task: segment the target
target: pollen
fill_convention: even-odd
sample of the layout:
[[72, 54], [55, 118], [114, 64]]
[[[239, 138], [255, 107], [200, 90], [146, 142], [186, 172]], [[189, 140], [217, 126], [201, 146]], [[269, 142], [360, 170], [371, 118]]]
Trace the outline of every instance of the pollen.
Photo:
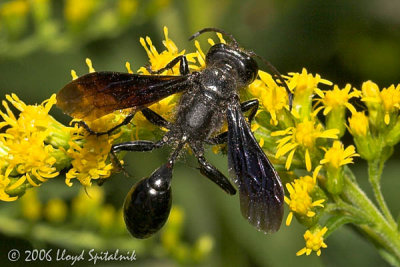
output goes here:
[[306, 241], [306, 246], [295, 254], [298, 256], [303, 255], [303, 254], [310, 255], [312, 251], [315, 251], [318, 256], [322, 255], [321, 254], [321, 248], [327, 248], [327, 246], [325, 242], [323, 237], [329, 229], [326, 227], [321, 228], [323, 229], [318, 229], [313, 231], [307, 230], [304, 235], [305, 243]]

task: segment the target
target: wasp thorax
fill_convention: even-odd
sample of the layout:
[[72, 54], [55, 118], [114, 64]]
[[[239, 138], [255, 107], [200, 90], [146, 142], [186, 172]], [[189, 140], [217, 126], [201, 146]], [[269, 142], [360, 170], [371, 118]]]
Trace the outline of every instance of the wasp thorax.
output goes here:
[[211, 47], [209, 51], [206, 56], [206, 64], [210, 66], [221, 66], [226, 70], [230, 70], [232, 74], [236, 76], [237, 83], [239, 87], [243, 87], [248, 85], [252, 83], [255, 79], [257, 75], [258, 71], [258, 66], [256, 61], [250, 56], [238, 49], [239, 48], [232, 47], [222, 43], [220, 43]]

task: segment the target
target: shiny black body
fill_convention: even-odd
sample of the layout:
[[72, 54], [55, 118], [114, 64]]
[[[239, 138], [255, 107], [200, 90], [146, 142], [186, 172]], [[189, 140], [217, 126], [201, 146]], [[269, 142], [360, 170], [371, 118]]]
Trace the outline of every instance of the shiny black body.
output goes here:
[[[232, 45], [218, 44], [211, 47], [206, 56], [206, 68], [198, 72], [189, 72], [188, 64], [185, 56], [180, 56], [170, 62], [165, 68], [152, 72], [157, 74], [180, 63], [180, 76], [159, 76], [151, 82], [151, 76], [131, 75], [110, 72], [92, 73], [81, 77], [67, 85], [58, 95], [62, 107], [67, 113], [84, 118], [114, 109], [117, 102], [122, 101], [122, 106], [140, 110], [149, 121], [156, 125], [164, 127], [169, 130], [159, 142], [139, 140], [114, 145], [111, 150], [111, 154], [115, 160], [115, 153], [122, 151], [149, 151], [167, 145], [172, 146], [173, 151], [167, 162], [150, 175], [137, 183], [127, 195], [124, 208], [125, 221], [128, 229], [134, 237], [145, 238], [160, 229], [167, 220], [171, 205], [171, 188], [172, 168], [184, 145], [188, 144], [198, 160], [200, 172], [219, 186], [230, 195], [236, 194], [236, 190], [225, 176], [204, 158], [204, 145], [227, 143], [229, 167], [234, 182], [239, 190], [241, 211], [244, 217], [259, 230], [267, 233], [279, 230], [283, 215], [283, 188], [278, 175], [255, 139], [242, 113], [250, 110], [249, 121], [253, 119], [258, 108], [258, 100], [252, 100], [240, 103], [238, 94], [240, 89], [244, 88], [254, 81], [258, 72], [258, 67], [253, 55], [239, 48], [236, 42]], [[173, 122], [167, 121], [145, 106], [162, 99], [165, 95], [183, 91]], [[228, 132], [217, 135], [224, 121], [228, 121]], [[92, 106], [80, 103], [86, 102], [91, 103], [91, 98], [102, 98]], [[194, 37], [206, 31], [222, 31], [210, 28], [199, 32]], [[75, 100], [71, 101], [71, 96], [78, 96]], [[123, 123], [130, 122], [132, 115]], [[153, 88], [161, 88], [159, 92]]]

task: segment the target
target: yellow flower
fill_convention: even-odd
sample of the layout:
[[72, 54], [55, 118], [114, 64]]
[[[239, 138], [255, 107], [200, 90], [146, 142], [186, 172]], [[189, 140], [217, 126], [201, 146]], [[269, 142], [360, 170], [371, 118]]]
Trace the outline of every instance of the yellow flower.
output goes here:
[[24, 217], [31, 221], [36, 221], [40, 219], [41, 218], [42, 204], [39, 199], [35, 190], [28, 190], [21, 199], [20, 204], [23, 217]]
[[344, 145], [339, 141], [334, 141], [333, 145], [330, 149], [322, 148], [325, 152], [324, 160], [323, 158], [320, 162], [320, 164], [330, 164], [328, 165], [334, 168], [337, 169], [341, 166], [346, 164], [353, 163], [353, 157], [359, 156], [360, 155], [355, 152], [355, 148], [352, 144], [345, 149], [344, 150]]
[[10, 95], [6, 95], [6, 99], [16, 108], [21, 112], [17, 118], [8, 105], [6, 101], [1, 102], [6, 112], [0, 111], [0, 116], [5, 120], [0, 123], [0, 128], [8, 127], [5, 132], [0, 134], [0, 144], [1, 148], [0, 159], [5, 170], [5, 182], [9, 177], [17, 178], [17, 181], [8, 186], [5, 190], [11, 191], [21, 186], [27, 181], [33, 186], [38, 186], [43, 182], [50, 178], [56, 177], [59, 173], [54, 166], [56, 162], [56, 158], [54, 157], [55, 149], [52, 145], [48, 144], [54, 141], [52, 138], [58, 135], [62, 136], [66, 128], [52, 118], [48, 113], [51, 108], [55, 103], [55, 95], [45, 101], [40, 105], [27, 105], [14, 94]]
[[119, 0], [118, 3], [118, 10], [123, 17], [127, 17], [129, 18], [133, 16], [137, 12], [139, 3], [137, 0]]
[[297, 256], [304, 255], [302, 254], [310, 255], [312, 251], [315, 251], [319, 257], [321, 254], [321, 248], [326, 248], [327, 246], [325, 242], [324, 244], [324, 240], [323, 236], [324, 236], [328, 229], [327, 227], [323, 227], [322, 229], [317, 229], [312, 232], [309, 230], [306, 231], [304, 235], [304, 240], [305, 238], [306, 245], [303, 249], [299, 250], [296, 254]]
[[310, 193], [314, 187], [310, 188], [310, 182], [308, 178], [303, 178], [301, 179], [295, 179], [294, 182], [289, 183], [285, 184], [289, 194], [289, 197], [285, 196], [284, 199], [286, 203], [290, 208], [290, 212], [287, 218], [286, 223], [287, 227], [291, 223], [293, 216], [293, 212], [303, 216], [311, 217], [315, 216], [316, 212], [312, 211], [313, 207], [323, 207], [323, 202], [325, 202], [325, 199], [320, 199], [313, 202]]
[[13, 0], [15, 1], [10, 1], [3, 3], [0, 7], [0, 16], [7, 16], [5, 17], [12, 16], [17, 16], [19, 17], [24, 15], [28, 13], [29, 9], [29, 2], [25, 0]]
[[3, 118], [4, 122], [0, 122], [0, 128], [5, 126], [9, 126], [12, 128], [7, 129], [7, 133], [9, 133], [15, 136], [18, 135], [23, 135], [28, 132], [34, 132], [48, 130], [51, 126], [55, 126], [53, 124], [62, 125], [57, 122], [48, 114], [53, 105], [56, 103], [56, 95], [54, 94], [47, 100], [43, 101], [41, 105], [27, 105], [22, 101], [14, 94], [6, 95], [6, 99], [16, 108], [20, 111], [18, 118], [13, 114], [6, 101], [2, 101], [2, 104], [6, 111], [6, 113], [0, 111], [0, 116]]
[[311, 121], [306, 118], [305, 120], [299, 123], [294, 127], [290, 127], [285, 130], [273, 132], [270, 136], [284, 136], [276, 142], [278, 143], [275, 159], [285, 155], [289, 153], [287, 158], [285, 167], [288, 169], [290, 168], [294, 155], [296, 151], [299, 147], [305, 152], [304, 157], [305, 159], [306, 169], [311, 172], [312, 165], [311, 161], [310, 150], [314, 150], [317, 137], [318, 138], [327, 138], [336, 139], [339, 132], [337, 129], [324, 130], [322, 125], [313, 121]]
[[73, 167], [67, 172], [65, 181], [68, 186], [72, 186], [71, 179], [77, 178], [83, 186], [91, 186], [91, 179], [101, 179], [109, 177], [111, 175], [113, 167], [112, 163], [107, 162], [108, 157], [114, 138], [111, 136], [103, 135], [98, 137], [93, 135], [88, 135], [83, 145], [78, 144], [74, 139], [69, 142], [70, 146], [67, 153], [72, 159], [71, 163]]
[[101, 187], [86, 187], [80, 190], [78, 195], [73, 199], [71, 204], [71, 208], [73, 215], [77, 218], [83, 218], [88, 216], [86, 215], [93, 215], [93, 210], [96, 210], [101, 206], [104, 201], [105, 196], [104, 191]]
[[363, 137], [366, 136], [369, 129], [369, 122], [368, 118], [365, 114], [364, 112], [356, 112], [352, 114], [352, 116], [348, 119], [349, 125], [349, 129], [350, 133], [354, 136], [359, 136]]
[[324, 106], [324, 110], [323, 115], [327, 115], [332, 109], [336, 109], [346, 107], [353, 113], [356, 112], [356, 111], [353, 105], [348, 102], [351, 98], [359, 96], [359, 92], [358, 91], [354, 91], [350, 92], [351, 88], [352, 88], [350, 84], [346, 84], [345, 88], [341, 89], [336, 85], [335, 84], [333, 90], [325, 91], [324, 92], [318, 89], [316, 90], [317, 94], [321, 97], [320, 103], [321, 101]]
[[87, 0], [83, 1], [77, 0], [67, 0], [65, 4], [64, 11], [64, 15], [67, 21], [71, 22], [72, 23], [80, 23], [88, 20], [95, 10], [99, 3], [99, 1], [93, 0]]
[[287, 78], [289, 88], [294, 89], [295, 89], [295, 94], [298, 95], [302, 95], [306, 93], [311, 91], [311, 93], [316, 89], [318, 84], [320, 83], [328, 85], [332, 85], [332, 82], [329, 81], [325, 79], [322, 79], [320, 75], [318, 74], [317, 73], [314, 77], [310, 72], [309, 74], [305, 68], [303, 68], [301, 73], [297, 73], [291, 72]]
[[[162, 42], [166, 49], [160, 53], [157, 50], [149, 37], [144, 38], [140, 38], [140, 42], [146, 51], [147, 55], [148, 55], [151, 67], [152, 70], [156, 71], [164, 67], [174, 59], [178, 56], [185, 54], [185, 50], [180, 51], [176, 45], [168, 36], [168, 28], [164, 26], [164, 32], [165, 40]], [[179, 64], [177, 64], [171, 69], [166, 70], [160, 75], [180, 75], [179, 68]], [[197, 53], [191, 53], [186, 55], [188, 62], [195, 62], [195, 57], [197, 57]], [[144, 74], [150, 74], [145, 67], [141, 67], [137, 72]]]
[[362, 89], [363, 96], [362, 101], [366, 102], [368, 107], [371, 111], [375, 109], [378, 110], [382, 110], [384, 113], [384, 121], [387, 126], [390, 122], [390, 115], [392, 114], [400, 108], [400, 83], [396, 88], [393, 84], [387, 88], [383, 88], [380, 92], [378, 85], [377, 85], [371, 81], [363, 82]]
[[10, 186], [7, 190], [13, 190], [27, 181], [33, 186], [38, 186], [47, 179], [56, 177], [59, 173], [53, 165], [56, 163], [56, 159], [52, 154], [54, 150], [53, 146], [44, 144], [44, 138], [46, 137], [39, 133], [31, 133], [30, 135], [26, 135], [23, 139], [15, 138], [8, 138], [0, 135], [0, 138], [3, 137], [2, 143], [9, 149], [8, 155], [1, 158], [7, 163], [7, 168], [5, 174], [8, 177], [14, 169], [13, 176], [18, 175], [19, 180]]
[[107, 204], [103, 205], [98, 213], [98, 221], [100, 228], [101, 229], [106, 232], [107, 231], [113, 228], [114, 224], [116, 221], [116, 211], [114, 207], [110, 204]]
[[371, 102], [380, 103], [380, 94], [378, 85], [371, 81], [367, 81], [362, 84], [362, 96], [363, 94], [362, 100], [364, 101]]
[[260, 99], [261, 104], [271, 115], [271, 125], [278, 125], [277, 113], [284, 108], [288, 106], [288, 96], [286, 91], [284, 87], [278, 86], [274, 80], [271, 75], [263, 71], [259, 71], [258, 75], [261, 79], [256, 79], [249, 87], [249, 92], [254, 96]]
[[384, 88], [380, 93], [385, 113], [384, 120], [384, 121], [387, 126], [390, 122], [390, 114], [399, 109], [400, 107], [400, 84], [396, 87], [394, 87], [394, 84], [387, 88]]
[[55, 223], [59, 223], [64, 221], [67, 215], [68, 209], [67, 205], [66, 204], [63, 200], [58, 198], [53, 198], [55, 199], [50, 199], [47, 203], [44, 210], [44, 217], [49, 221]]
[[299, 178], [294, 180], [293, 182], [296, 183], [305, 184], [307, 187], [307, 192], [310, 193], [312, 192], [314, 188], [317, 183], [317, 177], [319, 172], [322, 167], [321, 165], [318, 165], [313, 172], [313, 173], [312, 177], [308, 175], [299, 177]]
[[168, 221], [161, 235], [161, 241], [164, 247], [168, 249], [172, 249], [178, 246], [180, 241], [181, 240], [179, 240], [185, 217], [184, 211], [178, 206], [173, 205], [175, 206], [172, 206]]

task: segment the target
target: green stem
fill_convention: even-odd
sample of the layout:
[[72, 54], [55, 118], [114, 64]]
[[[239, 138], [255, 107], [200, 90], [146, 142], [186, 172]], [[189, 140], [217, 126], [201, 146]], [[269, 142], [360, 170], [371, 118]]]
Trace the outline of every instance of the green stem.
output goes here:
[[338, 197], [335, 197], [334, 200], [336, 204], [336, 209], [342, 211], [346, 212], [352, 215], [353, 217], [365, 222], [369, 219], [367, 215], [365, 214], [363, 210], [359, 209], [359, 208], [347, 203]]
[[389, 223], [367, 196], [352, 179], [353, 175], [350, 170], [346, 168], [345, 173], [345, 185], [342, 196], [349, 202], [364, 212], [365, 216], [363, 216], [369, 220], [364, 224], [355, 225], [371, 239], [377, 247], [383, 249], [394, 258], [399, 266], [400, 264], [400, 235], [396, 226]]
[[381, 191], [380, 182], [383, 169], [383, 162], [379, 159], [375, 160], [372, 160], [368, 162], [369, 181], [372, 187], [376, 200], [386, 219], [392, 226], [396, 226], [396, 222], [393, 217], [385, 201]]

